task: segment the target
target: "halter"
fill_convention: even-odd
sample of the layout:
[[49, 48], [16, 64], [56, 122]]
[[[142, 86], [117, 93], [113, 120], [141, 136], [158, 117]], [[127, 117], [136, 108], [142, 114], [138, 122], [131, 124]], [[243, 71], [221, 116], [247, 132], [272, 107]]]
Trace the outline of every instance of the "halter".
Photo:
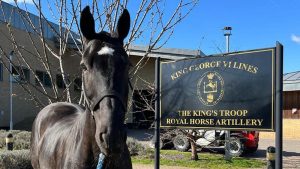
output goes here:
[[[88, 109], [89, 109], [91, 113], [93, 118], [94, 118], [94, 110], [97, 105], [106, 97], [114, 98], [118, 100], [119, 100], [125, 113], [126, 109], [126, 108], [124, 103], [122, 99], [122, 97], [119, 93], [114, 90], [105, 90], [101, 92], [101, 94], [97, 97], [96, 97], [90, 101], [86, 99], [88, 105]], [[102, 169], [104, 164], [105, 156], [103, 153], [100, 153], [98, 158], [98, 162], [97, 167], [96, 169]], [[82, 77], [83, 81], [82, 86], [83, 84], [84, 97], [87, 98], [86, 95], [86, 89], [84, 81], [84, 76], [82, 72]], [[131, 84], [130, 82], [130, 85], [132, 88]]]
[[92, 111], [94, 111], [94, 110], [97, 105], [98, 104], [106, 97], [114, 98], [120, 101], [122, 105], [122, 107], [125, 112], [126, 109], [125, 108], [124, 101], [123, 103], [121, 95], [117, 92], [113, 90], [105, 90], [103, 91], [102, 91], [100, 95], [91, 100], [91, 104], [89, 106]]
[[[122, 97], [119, 93], [114, 90], [105, 90], [101, 92], [100, 95], [92, 99], [91, 101], [87, 100], [86, 99], [88, 106], [88, 107], [93, 117], [94, 117], [94, 110], [97, 105], [100, 104], [101, 101], [106, 97], [114, 98], [118, 100], [122, 105], [123, 110], [126, 111], [126, 107], [123, 101]], [[84, 89], [86, 89], [84, 81], [84, 75], [82, 74], [83, 81], [82, 85], [83, 84], [84, 97], [87, 98], [86, 95], [86, 90]]]
[[[88, 107], [94, 117], [94, 110], [97, 105], [106, 97], [114, 98], [120, 101], [122, 105], [122, 109], [123, 109], [125, 113], [127, 110], [127, 106], [124, 102], [121, 95], [117, 91], [113, 90], [103, 90], [105, 91], [101, 91], [100, 95], [96, 97], [91, 100], [88, 100], [86, 99], [88, 106]], [[83, 84], [84, 97], [87, 98], [86, 95], [86, 88], [84, 83]], [[132, 85], [129, 78], [128, 80], [129, 86], [132, 91], [133, 89]], [[111, 46], [111, 44], [109, 43], [102, 43], [107, 46]], [[82, 75], [83, 83], [84, 81], [84, 76], [82, 72]], [[120, 48], [118, 47], [114, 47], [115, 50], [117, 50]]]

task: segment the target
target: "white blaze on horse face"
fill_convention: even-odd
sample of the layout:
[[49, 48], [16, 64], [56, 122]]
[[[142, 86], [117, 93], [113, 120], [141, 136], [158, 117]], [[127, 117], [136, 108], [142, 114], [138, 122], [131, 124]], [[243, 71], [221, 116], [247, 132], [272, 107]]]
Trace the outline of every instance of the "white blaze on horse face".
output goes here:
[[102, 49], [97, 52], [99, 56], [100, 55], [113, 55], [114, 49], [110, 48], [106, 46], [102, 47], [104, 48], [100, 48]]

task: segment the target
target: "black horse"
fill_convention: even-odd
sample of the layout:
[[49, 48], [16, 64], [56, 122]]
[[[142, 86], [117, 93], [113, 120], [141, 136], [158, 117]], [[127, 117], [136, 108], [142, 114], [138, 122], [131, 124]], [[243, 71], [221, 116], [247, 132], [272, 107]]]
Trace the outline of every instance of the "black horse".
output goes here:
[[32, 130], [31, 143], [31, 160], [33, 168], [38, 169], [73, 169], [96, 168], [98, 160], [99, 154], [103, 153], [105, 157], [103, 165], [105, 169], [132, 169], [131, 160], [126, 142], [127, 135], [125, 125], [124, 127], [125, 112], [127, 108], [128, 92], [128, 75], [129, 63], [128, 56], [123, 47], [123, 41], [129, 32], [130, 24], [130, 15], [125, 8], [118, 21], [117, 27], [115, 32], [111, 33], [104, 32], [96, 33], [94, 19], [88, 6], [82, 10], [80, 21], [80, 26], [84, 39], [84, 51], [81, 63], [83, 83], [86, 97], [89, 103], [88, 108], [84, 110], [81, 106], [63, 102], [51, 104], [46, 107], [39, 113], [34, 122]]

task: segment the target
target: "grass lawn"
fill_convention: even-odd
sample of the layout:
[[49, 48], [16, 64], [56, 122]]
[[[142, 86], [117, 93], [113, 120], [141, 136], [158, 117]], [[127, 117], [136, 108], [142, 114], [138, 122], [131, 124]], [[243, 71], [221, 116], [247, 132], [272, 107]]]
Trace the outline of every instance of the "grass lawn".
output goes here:
[[[225, 161], [223, 155], [218, 154], [202, 153], [198, 153], [199, 159], [198, 161], [194, 161], [190, 160], [191, 154], [190, 152], [181, 152], [174, 150], [161, 150], [160, 153], [160, 165], [171, 166], [178, 166], [192, 168], [203, 168], [224, 169], [228, 169], [251, 168], [262, 168], [266, 166], [266, 162], [261, 160], [252, 159], [248, 158], [238, 157], [233, 158], [231, 162]], [[142, 156], [133, 156], [132, 158], [132, 162], [138, 164], [153, 164], [154, 157], [154, 153], [153, 151], [149, 151]]]

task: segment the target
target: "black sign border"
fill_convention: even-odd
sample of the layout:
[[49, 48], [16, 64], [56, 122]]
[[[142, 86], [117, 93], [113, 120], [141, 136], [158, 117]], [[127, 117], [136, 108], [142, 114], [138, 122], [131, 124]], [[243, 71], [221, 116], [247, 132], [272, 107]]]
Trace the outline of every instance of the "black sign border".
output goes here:
[[[272, 101], [271, 108], [272, 112], [271, 113], [271, 128], [235, 128], [221, 127], [215, 126], [217, 127], [204, 127], [198, 126], [200, 127], [190, 126], [163, 126], [160, 120], [160, 127], [163, 128], [174, 129], [178, 128], [187, 129], [202, 129], [217, 130], [215, 129], [222, 130], [237, 130], [254, 131], [252, 130], [259, 131], [266, 131], [270, 132], [275, 131], [275, 126], [274, 124], [275, 120], [274, 116], [275, 112], [275, 82], [276, 74], [275, 67], [276, 47], [271, 47], [273, 48], [268, 48], [249, 50], [241, 51], [223, 54], [214, 55], [206, 56], [207, 57], [224, 57], [234, 55], [240, 55], [253, 53], [271, 51], [272, 53]], [[194, 57], [196, 58], [190, 58], [173, 61], [168, 61], [160, 62], [160, 70], [162, 70], [162, 65], [165, 64], [172, 63], [180, 61], [187, 60], [199, 59], [199, 56], [198, 58]], [[161, 120], [162, 114], [162, 101], [160, 98], [160, 118]], [[160, 81], [161, 83], [162, 79], [162, 71], [160, 71], [160, 76], [159, 74]], [[159, 84], [160, 92], [162, 91], [161, 85], [162, 83]], [[159, 93], [159, 97], [161, 98], [161, 93]]]

